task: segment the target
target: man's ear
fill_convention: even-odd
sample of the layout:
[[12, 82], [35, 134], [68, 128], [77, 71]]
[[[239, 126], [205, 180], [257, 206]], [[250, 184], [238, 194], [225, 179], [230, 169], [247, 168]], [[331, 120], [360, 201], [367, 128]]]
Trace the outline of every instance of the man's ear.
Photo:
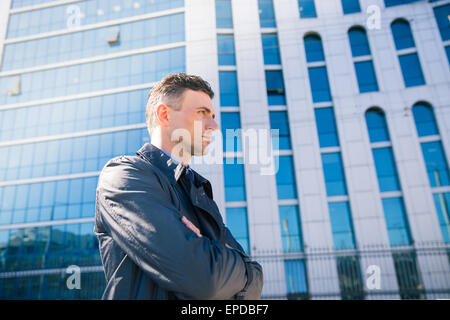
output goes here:
[[170, 107], [164, 104], [159, 104], [156, 109], [156, 115], [157, 121], [161, 126], [166, 127], [169, 125], [170, 115]]

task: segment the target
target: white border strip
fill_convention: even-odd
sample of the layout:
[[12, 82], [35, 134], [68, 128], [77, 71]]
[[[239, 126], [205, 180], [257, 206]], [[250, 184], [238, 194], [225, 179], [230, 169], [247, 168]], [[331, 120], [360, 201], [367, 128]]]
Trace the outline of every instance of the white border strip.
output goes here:
[[20, 180], [4, 181], [0, 182], [0, 187], [16, 185], [25, 184], [30, 184], [44, 182], [56, 181], [69, 179], [73, 179], [91, 177], [99, 176], [101, 172], [102, 171], [96, 171], [92, 172], [87, 172], [65, 175], [52, 176], [35, 178], [25, 179]]
[[4, 45], [27, 41], [34, 40], [73, 33], [96, 29], [134, 22], [155, 18], [184, 13], [184, 7], [177, 8], [140, 15], [128, 17], [96, 23], [69, 29], [61, 29], [44, 33], [34, 34], [26, 36], [14, 38], [9, 38], [4, 41]]
[[135, 124], [122, 126], [105, 128], [78, 132], [47, 136], [38, 137], [30, 138], [19, 140], [11, 140], [4, 142], [0, 142], [0, 148], [23, 144], [36, 143], [57, 140], [67, 139], [85, 136], [101, 134], [122, 131], [146, 128], [146, 123], [139, 123]]

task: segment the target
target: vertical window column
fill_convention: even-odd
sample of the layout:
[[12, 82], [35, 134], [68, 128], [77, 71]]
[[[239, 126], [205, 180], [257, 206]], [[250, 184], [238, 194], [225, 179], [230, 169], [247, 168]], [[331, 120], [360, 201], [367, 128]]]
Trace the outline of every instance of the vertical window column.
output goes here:
[[375, 72], [371, 54], [370, 48], [365, 29], [361, 27], [357, 26], [351, 28], [348, 32], [354, 65], [359, 87], [360, 93], [371, 92], [379, 90]]
[[411, 87], [425, 84], [425, 80], [423, 74], [418, 54], [409, 23], [406, 20], [398, 19], [391, 24], [392, 33], [394, 40], [405, 85], [405, 87]]
[[226, 218], [226, 225], [247, 254], [250, 254], [250, 244], [246, 197], [245, 174], [244, 165], [242, 155], [241, 124], [240, 116], [238, 84], [235, 51], [232, 10], [232, 5], [231, 0], [215, 0], [216, 10], [217, 46], [218, 55], [219, 81], [222, 139], [223, 139], [225, 196]]
[[414, 105], [412, 109], [418, 136], [422, 151], [430, 185], [432, 191], [444, 242], [450, 243], [450, 175], [448, 163], [445, 154], [432, 106], [424, 102], [419, 102]]

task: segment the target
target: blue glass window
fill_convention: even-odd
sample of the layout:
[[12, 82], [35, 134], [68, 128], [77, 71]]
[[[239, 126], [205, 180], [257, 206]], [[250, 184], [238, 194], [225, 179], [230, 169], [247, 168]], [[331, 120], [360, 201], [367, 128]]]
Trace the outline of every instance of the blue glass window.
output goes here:
[[234, 201], [246, 201], [245, 181], [244, 172], [244, 166], [241, 161], [234, 161], [234, 163], [227, 163], [227, 159], [224, 159], [224, 168], [225, 190], [225, 199], [227, 202]]
[[358, 256], [346, 256], [338, 256], [336, 259], [336, 263], [339, 281], [339, 285], [341, 293], [341, 300], [364, 300], [365, 298], [361, 273], [360, 265]]
[[397, 20], [391, 24], [391, 28], [396, 48], [398, 50], [415, 47], [415, 43], [413, 37], [410, 26], [408, 22], [403, 20]]
[[266, 84], [268, 99], [268, 105], [286, 105], [285, 90], [284, 85], [283, 74], [281, 70], [279, 72], [278, 70], [274, 71], [265, 71], [266, 79]]
[[344, 14], [349, 14], [359, 12], [361, 11], [360, 7], [359, 0], [341, 0]]
[[234, 38], [233, 34], [218, 34], [217, 36], [218, 50], [218, 59], [219, 65], [236, 65], [235, 54]]
[[242, 134], [241, 129], [240, 116], [239, 112], [223, 112], [221, 115], [221, 124], [223, 140], [223, 152], [235, 152], [242, 151]]
[[349, 204], [348, 202], [329, 202], [330, 220], [333, 238], [334, 246], [334, 250], [355, 249], [355, 242], [351, 216]]
[[409, 245], [411, 244], [411, 240], [404, 204], [402, 198], [384, 198], [382, 200], [384, 212], [390, 244], [392, 246]]
[[450, 46], [446, 46], [445, 48], [446, 54], [448, 61], [449, 65], [450, 63]]
[[366, 122], [369, 134], [370, 142], [372, 143], [384, 141], [390, 141], [389, 133], [388, 130], [384, 113], [381, 109], [377, 108], [371, 108], [365, 113]]
[[279, 149], [282, 150], [291, 149], [291, 143], [288, 116], [286, 111], [271, 111], [269, 114], [270, 119], [270, 123], [271, 129], [278, 129], [278, 135], [273, 135], [271, 139], [278, 139], [278, 143], [273, 143], [273, 147], [274, 146], [278, 145]]
[[430, 106], [424, 103], [418, 103], [413, 106], [412, 111], [413, 111], [414, 119], [419, 138], [420, 137], [439, 134], [439, 130], [438, 130], [433, 110]]
[[220, 98], [220, 106], [239, 106], [238, 86], [237, 79], [237, 73], [233, 71], [220, 71], [219, 74]]
[[400, 54], [399, 59], [404, 80], [406, 87], [416, 86], [425, 84], [425, 82], [420, 63], [417, 53], [411, 53], [413, 54], [401, 55]]
[[309, 35], [305, 37], [304, 38], [304, 42], [306, 57], [307, 62], [314, 62], [325, 61], [325, 58], [322, 44], [321, 39], [318, 35], [312, 34], [314, 35]]
[[339, 146], [338, 134], [335, 120], [334, 111], [332, 107], [327, 108], [317, 108], [314, 110], [315, 114], [316, 124], [318, 132], [319, 138], [319, 143], [321, 148], [326, 147], [330, 147]]
[[285, 260], [284, 264], [285, 270], [285, 279], [288, 299], [308, 299], [308, 283], [305, 265], [304, 260], [297, 260]]
[[386, 7], [401, 5], [410, 3], [419, 1], [421, 0], [384, 0], [385, 6]]
[[372, 61], [364, 61], [362, 62], [355, 62], [355, 67], [358, 83], [360, 93], [378, 91], [378, 86], [374, 68]]
[[297, 199], [297, 191], [295, 179], [295, 174], [293, 161], [292, 156], [279, 156], [278, 159], [278, 170], [276, 174], [277, 189], [278, 199]]
[[346, 185], [342, 161], [340, 153], [326, 153], [322, 155], [322, 161], [326, 186], [327, 196], [338, 196], [347, 194]]
[[387, 147], [385, 148], [376, 148], [372, 150], [379, 184], [380, 192], [392, 191], [396, 191], [401, 189], [398, 179], [398, 176], [394, 156], [391, 147]]
[[231, 0], [215, 0], [216, 14], [216, 27], [219, 28], [233, 28], [232, 9]]
[[359, 27], [353, 27], [348, 31], [349, 38], [352, 54], [353, 57], [357, 57], [361, 56], [370, 55], [371, 53], [368, 40], [367, 37], [366, 32], [363, 28]]
[[313, 68], [308, 68], [308, 71], [312, 93], [313, 101], [314, 103], [331, 101], [331, 95], [326, 67], [315, 67]]
[[240, 208], [226, 208], [226, 224], [233, 236], [236, 240], [242, 247], [244, 249], [245, 253], [249, 254], [250, 250], [249, 236], [248, 227], [247, 210], [244, 206]]
[[315, 0], [298, 0], [299, 9], [301, 18], [312, 18], [317, 17], [316, 12], [314, 1]]
[[281, 62], [279, 50], [278, 38], [276, 33], [272, 33], [274, 34], [263, 34], [261, 35], [262, 39], [263, 53], [264, 57], [264, 64], [269, 65], [277, 65], [281, 64]]
[[302, 235], [300, 221], [299, 211], [297, 206], [279, 206], [280, 223], [282, 240], [283, 252], [287, 253], [292, 252], [300, 252], [303, 250]]
[[276, 27], [275, 15], [274, 13], [273, 0], [258, 0], [259, 13], [260, 23], [260, 27], [263, 28], [272, 28]]
[[433, 9], [435, 16], [436, 21], [441, 35], [442, 41], [446, 41], [450, 39], [450, 23], [448, 19], [448, 16], [450, 12], [450, 4], [446, 4], [446, 5], [435, 7]]
[[439, 223], [442, 231], [443, 241], [450, 244], [450, 193], [440, 193], [438, 194], [433, 194], [434, 200], [435, 205], [438, 216]]
[[450, 184], [448, 164], [440, 141], [434, 141], [436, 142], [421, 143], [422, 150], [430, 183], [431, 187], [446, 186]]
[[[2, 69], [4, 71], [25, 68], [39, 65], [43, 65], [113, 53], [129, 50], [170, 43], [184, 41], [184, 13], [175, 14], [119, 24], [115, 26], [98, 28], [38, 39], [7, 44], [5, 48]], [[115, 38], [119, 36], [119, 41], [113, 44], [106, 42]], [[155, 30], [150, 33], [144, 33], [143, 30]], [[138, 61], [132, 65], [140, 67]]]

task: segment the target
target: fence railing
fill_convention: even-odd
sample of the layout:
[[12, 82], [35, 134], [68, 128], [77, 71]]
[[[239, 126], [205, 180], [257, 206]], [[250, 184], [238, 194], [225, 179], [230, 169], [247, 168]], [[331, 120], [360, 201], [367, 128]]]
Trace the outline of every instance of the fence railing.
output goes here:
[[401, 247], [390, 247], [375, 245], [353, 250], [334, 250], [330, 248], [305, 248], [302, 252], [252, 251], [252, 258], [260, 263], [264, 270], [264, 285], [262, 299], [433, 299], [450, 298], [450, 244], [428, 242]]

